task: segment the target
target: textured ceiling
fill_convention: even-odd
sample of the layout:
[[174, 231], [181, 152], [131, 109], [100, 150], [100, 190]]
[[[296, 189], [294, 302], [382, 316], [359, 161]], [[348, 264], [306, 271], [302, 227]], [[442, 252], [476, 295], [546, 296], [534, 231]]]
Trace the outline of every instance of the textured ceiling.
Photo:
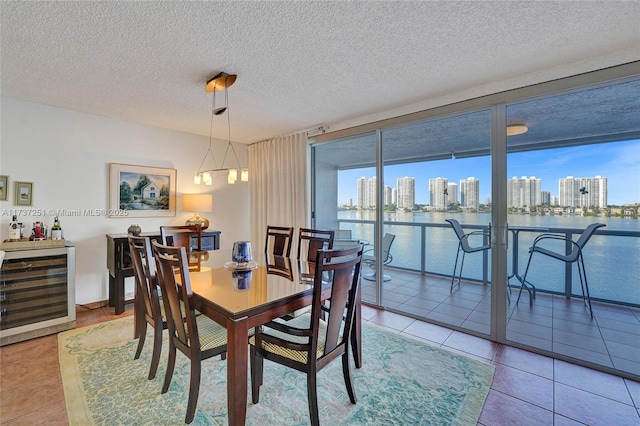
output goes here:
[[[457, 93], [476, 96], [640, 59], [640, 1], [480, 2], [362, 2], [158, 2], [26, 2], [2, 1], [0, 5], [1, 25], [1, 95], [8, 97], [208, 136], [212, 95], [204, 92], [205, 81], [222, 70], [239, 76], [229, 91], [231, 137], [234, 142], [249, 143], [291, 132], [352, 121]], [[227, 139], [226, 116], [215, 123], [213, 137]]]

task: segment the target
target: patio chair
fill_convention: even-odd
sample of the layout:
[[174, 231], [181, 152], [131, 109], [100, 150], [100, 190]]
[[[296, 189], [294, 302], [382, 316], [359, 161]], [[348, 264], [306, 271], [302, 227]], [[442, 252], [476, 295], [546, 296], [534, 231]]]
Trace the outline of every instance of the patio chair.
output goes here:
[[[570, 264], [574, 262], [577, 262], [583, 300], [588, 307], [592, 319], [593, 314], [584, 262], [582, 253], [585, 246], [597, 229], [607, 225], [600, 223], [592, 223], [583, 231], [576, 242], [567, 237], [562, 235], [546, 233], [536, 237], [532, 245], [529, 249], [530, 254], [522, 281], [516, 304], [518, 304], [523, 289], [526, 285], [530, 285], [533, 289], [535, 295], [535, 286], [526, 280], [531, 262], [534, 253], [539, 253]], [[556, 252], [540, 246], [541, 242], [550, 240], [557, 240], [564, 241], [566, 245], [570, 245], [572, 249], [565, 254]], [[530, 298], [530, 306], [532, 306], [532, 298]]]
[[[458, 221], [454, 219], [446, 219], [450, 224], [455, 232], [459, 240], [454, 267], [450, 289], [450, 293], [452, 293], [454, 285], [456, 284], [460, 286], [465, 257], [467, 253], [471, 253], [482, 252], [490, 249], [491, 248], [490, 244], [484, 244], [480, 246], [471, 246], [469, 242], [470, 237], [475, 235], [488, 237], [488, 233], [481, 231], [475, 231], [466, 233]], [[462, 250], [463, 255], [462, 256], [460, 269], [456, 282], [456, 274], [459, 255]]]
[[[310, 419], [312, 425], [319, 425], [319, 416], [317, 392], [317, 372], [338, 358], [342, 358], [343, 375], [348, 395], [352, 404], [357, 403], [350, 370], [349, 353], [349, 345], [355, 313], [362, 253], [362, 245], [342, 250], [321, 250], [317, 252], [311, 312], [305, 314], [287, 322], [276, 320], [259, 327], [254, 336], [250, 338], [250, 354], [252, 401], [256, 405], [259, 401], [260, 386], [263, 382], [263, 365], [265, 359], [307, 374], [307, 393]], [[323, 291], [329, 287], [331, 302], [328, 308], [322, 304]], [[324, 311], [328, 312], [326, 322], [322, 317]], [[330, 276], [330, 284], [324, 282], [326, 276]]]
[[[381, 255], [382, 259], [382, 265], [388, 265], [394, 259], [390, 252], [392, 244], [396, 236], [394, 234], [386, 233], [383, 237]], [[367, 249], [363, 254], [363, 262], [371, 268], [376, 269], [377, 256], [378, 254], [374, 246], [373, 248]], [[370, 281], [376, 281], [376, 272], [368, 274], [363, 274], [363, 278]], [[390, 281], [391, 277], [388, 275], [383, 275], [383, 281]]]

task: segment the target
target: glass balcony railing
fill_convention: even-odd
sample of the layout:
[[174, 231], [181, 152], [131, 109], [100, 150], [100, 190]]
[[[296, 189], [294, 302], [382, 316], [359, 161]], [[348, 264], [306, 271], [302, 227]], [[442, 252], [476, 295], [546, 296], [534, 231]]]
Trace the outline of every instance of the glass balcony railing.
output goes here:
[[[640, 307], [640, 229], [614, 229], [600, 228], [588, 242], [583, 253], [591, 299], [606, 302], [636, 307]], [[458, 244], [458, 240], [448, 222], [384, 221], [384, 231], [396, 235], [391, 251], [393, 258], [390, 267], [434, 275], [451, 276]], [[538, 292], [582, 297], [582, 292], [576, 262], [567, 266], [564, 262], [543, 255], [535, 255], [526, 279], [535, 285]], [[508, 256], [509, 274], [523, 275], [529, 256], [528, 250], [536, 236], [542, 233], [553, 233], [576, 240], [584, 228], [511, 226], [510, 231]], [[462, 279], [485, 282], [491, 281], [490, 254], [486, 251], [481, 253], [466, 255]], [[373, 241], [375, 220], [338, 219], [339, 229], [351, 230], [353, 237]], [[486, 230], [488, 226], [477, 224], [464, 224], [464, 230]], [[549, 247], [555, 251], [562, 252], [562, 246]], [[512, 278], [509, 284], [520, 286], [519, 282]], [[477, 244], [483, 243], [478, 239]]]

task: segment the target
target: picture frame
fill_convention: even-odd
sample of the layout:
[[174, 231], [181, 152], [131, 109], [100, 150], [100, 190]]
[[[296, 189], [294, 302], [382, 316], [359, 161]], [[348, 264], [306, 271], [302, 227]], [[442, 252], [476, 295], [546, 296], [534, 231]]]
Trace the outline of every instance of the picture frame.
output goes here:
[[16, 181], [14, 185], [14, 205], [19, 206], [33, 206], [33, 182], [28, 182]]
[[109, 163], [109, 207], [108, 216], [125, 218], [138, 217], [153, 217], [176, 216], [176, 169], [154, 167], [114, 163]]
[[9, 176], [5, 175], [0, 175], [0, 201], [7, 201], [8, 199], [9, 185]]

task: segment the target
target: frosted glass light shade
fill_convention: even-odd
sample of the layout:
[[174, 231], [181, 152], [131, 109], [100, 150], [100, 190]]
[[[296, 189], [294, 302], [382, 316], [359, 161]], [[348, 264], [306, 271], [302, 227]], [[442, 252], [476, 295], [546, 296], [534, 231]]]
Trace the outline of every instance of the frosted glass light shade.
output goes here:
[[212, 178], [210, 173], [208, 172], [204, 172], [202, 175], [202, 179], [206, 186], [207, 185], [211, 185], [212, 183]]
[[248, 182], [249, 178], [249, 171], [246, 169], [245, 169], [241, 171], [241, 181], [246, 182]]

